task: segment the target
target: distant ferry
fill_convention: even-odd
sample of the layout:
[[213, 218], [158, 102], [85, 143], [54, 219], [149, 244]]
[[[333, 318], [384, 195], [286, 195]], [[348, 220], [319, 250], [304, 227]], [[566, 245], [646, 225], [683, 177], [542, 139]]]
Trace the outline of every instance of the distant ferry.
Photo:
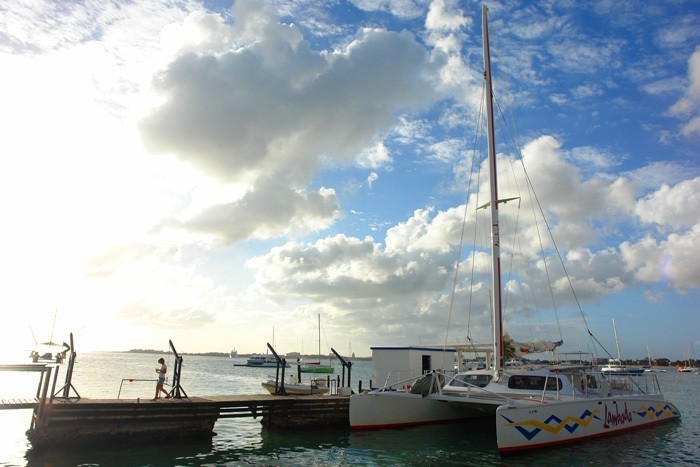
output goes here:
[[276, 360], [274, 355], [257, 354], [253, 355], [247, 359], [247, 366], [267, 366], [276, 367]]
[[232, 358], [236, 358], [238, 355], [238, 353], [236, 349], [233, 349], [230, 353], [230, 357]]

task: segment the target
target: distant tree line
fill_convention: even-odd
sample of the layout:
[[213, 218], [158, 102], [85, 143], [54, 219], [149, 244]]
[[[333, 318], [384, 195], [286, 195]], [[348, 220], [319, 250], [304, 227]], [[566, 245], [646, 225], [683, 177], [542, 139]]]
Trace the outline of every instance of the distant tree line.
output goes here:
[[[132, 349], [127, 352], [130, 353], [153, 354], [168, 354], [171, 352], [167, 351], [148, 349]], [[195, 353], [191, 353], [183, 352], [182, 355], [189, 355], [212, 356], [224, 356], [228, 357], [230, 354], [223, 352], [213, 352]]]

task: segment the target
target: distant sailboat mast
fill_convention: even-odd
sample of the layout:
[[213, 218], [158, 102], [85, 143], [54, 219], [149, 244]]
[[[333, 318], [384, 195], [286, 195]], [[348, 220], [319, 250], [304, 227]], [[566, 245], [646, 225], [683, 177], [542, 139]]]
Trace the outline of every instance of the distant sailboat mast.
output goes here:
[[613, 328], [615, 337], [617, 353], [618, 363], [622, 364], [621, 354], [620, 349], [618, 337], [617, 333], [614, 319], [612, 319]]
[[321, 350], [320, 352], [321, 346], [321, 340], [320, 336], [321, 332], [320, 323], [320, 312], [318, 315], [318, 354], [319, 362], [320, 364], [321, 356]]
[[504, 367], [504, 353], [502, 333], [501, 273], [500, 268], [500, 252], [498, 204], [497, 171], [493, 103], [492, 94], [492, 82], [488, 27], [487, 20], [488, 8], [484, 4], [482, 8], [483, 30], [484, 77], [486, 90], [486, 96], [488, 153], [490, 176], [491, 239], [492, 255], [492, 290], [494, 361], [494, 368], [498, 374]]

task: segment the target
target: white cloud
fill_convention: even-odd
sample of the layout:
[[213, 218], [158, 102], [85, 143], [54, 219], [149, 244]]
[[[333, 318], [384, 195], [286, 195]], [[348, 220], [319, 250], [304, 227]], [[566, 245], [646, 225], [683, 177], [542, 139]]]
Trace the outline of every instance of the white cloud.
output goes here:
[[578, 41], [574, 39], [565, 39], [549, 42], [547, 46], [547, 51], [554, 57], [556, 65], [570, 72], [592, 73], [605, 68], [619, 66], [619, 55], [623, 45], [622, 41], [613, 39], [604, 41], [588, 38], [584, 41]]
[[449, 31], [457, 31], [464, 27], [470, 26], [472, 22], [471, 18], [465, 17], [462, 12], [458, 9], [456, 2], [446, 2], [443, 0], [434, 0], [431, 4], [425, 22], [426, 29], [430, 31], [434, 30]]
[[465, 152], [465, 144], [463, 139], [458, 139], [454, 138], [447, 140], [441, 141], [430, 145], [427, 149], [430, 159], [436, 161], [443, 163], [450, 163], [458, 160], [463, 157], [463, 152]]
[[327, 228], [339, 215], [339, 204], [334, 190], [325, 188], [310, 192], [297, 192], [268, 179], [265, 183], [256, 185], [256, 190], [247, 193], [241, 198], [231, 202], [211, 206], [192, 217], [181, 221], [165, 221], [163, 227], [184, 227], [189, 231], [212, 236], [220, 239], [226, 244], [238, 243], [253, 238], [265, 239], [285, 235], [296, 236]]
[[[384, 247], [370, 238], [361, 239], [340, 235], [325, 238], [310, 244], [288, 243], [248, 262], [257, 274], [253, 292], [275, 301], [308, 300], [305, 311], [321, 308], [343, 319], [342, 327], [367, 329], [361, 318], [370, 307], [378, 328], [387, 341], [401, 340], [391, 325], [397, 314], [410, 317], [409, 322], [425, 324], [427, 318], [438, 319], [447, 312], [455, 257], [463, 226], [464, 205], [437, 212], [433, 208], [416, 210], [411, 217], [387, 230]], [[636, 201], [637, 186], [626, 178], [584, 180], [553, 137], [542, 136], [524, 148], [525, 161], [543, 205], [555, 204], [555, 236], [565, 258], [566, 268], [578, 298], [584, 306], [629, 288], [665, 280], [677, 290], [697, 286], [700, 259], [691, 246], [697, 240], [698, 232], [672, 233], [657, 240], [651, 236], [594, 251], [584, 245], [595, 244], [607, 233], [598, 230], [596, 222], [614, 212], [626, 221], [634, 221], [634, 205], [690, 195], [687, 202], [678, 204], [678, 215], [695, 216], [692, 195], [696, 187], [684, 183], [674, 188], [674, 196], [663, 189], [647, 200]], [[511, 294], [508, 312], [513, 320], [547, 304], [520, 303], [519, 295], [549, 296], [548, 275], [558, 304], [574, 302], [568, 282], [553, 252], [543, 224], [537, 230], [530, 218], [531, 201], [523, 200], [501, 206], [502, 264], [513, 267], [508, 290], [524, 292]], [[464, 238], [466, 251], [455, 298], [463, 308], [456, 320], [464, 326], [468, 289], [476, 290], [473, 313], [482, 319], [488, 309], [489, 286], [488, 233], [476, 239], [476, 251], [470, 250], [471, 238]], [[474, 232], [476, 197], [471, 198], [464, 229], [468, 237]], [[509, 161], [503, 157], [501, 182], [505, 187], [514, 185], [507, 177]], [[548, 268], [546, 275], [537, 238], [543, 236]], [[510, 230], [517, 216], [520, 241], [514, 246]], [[475, 284], [470, 288], [467, 278], [474, 262]], [[437, 329], [431, 328], [420, 334], [438, 336]], [[415, 327], [401, 328], [401, 332], [418, 332]], [[505, 189], [501, 198], [515, 194]], [[571, 151], [585, 153], [589, 148]], [[520, 215], [514, 214], [520, 203]], [[482, 193], [480, 205], [487, 194]]]
[[592, 166], [596, 169], [609, 169], [620, 165], [622, 161], [621, 157], [608, 150], [603, 149], [590, 146], [584, 146], [572, 149], [571, 152], [573, 159], [583, 166]]
[[[10, 310], [0, 333], [23, 346], [26, 318], [59, 307], [59, 321], [78, 332], [81, 349], [143, 347], [181, 337], [191, 351], [217, 350], [232, 343], [251, 350], [268, 336], [270, 322], [293, 330], [298, 317], [327, 311], [329, 331], [364, 345], [382, 335], [387, 343], [442, 342], [450, 300], [455, 299], [453, 327], [465, 329], [469, 289], [477, 291], [471, 315], [489, 329], [489, 230], [476, 229], [475, 205], [485, 203], [486, 182], [464, 207], [437, 201], [433, 209], [403, 201], [469, 182], [471, 154], [462, 146], [480, 103], [482, 79], [478, 9], [456, 2], [403, 0], [355, 3], [366, 11], [350, 18], [321, 2], [264, 2], [279, 8], [273, 13], [254, 1], [237, 1], [232, 11], [206, 12], [201, 1], [71, 2], [16, 0], [0, 6], [0, 128], [0, 196], [5, 223], [0, 247], [3, 308]], [[532, 123], [550, 125], [552, 134], [596, 137], [597, 144], [570, 148], [552, 136], [535, 137], [524, 149], [525, 161], [583, 304], [635, 287], [654, 301], [698, 286], [698, 186], [692, 142], [642, 149], [624, 132], [636, 124], [671, 138], [698, 135], [697, 51], [689, 58], [687, 78], [675, 65], [687, 59], [692, 21], [656, 35], [658, 42], [685, 52], [681, 59], [647, 47], [652, 36], [636, 36], [646, 17], [628, 5], [626, 18], [603, 14], [606, 35], [586, 31], [574, 4], [492, 5], [496, 61], [520, 110], [534, 102], [546, 104], [528, 113], [524, 133], [532, 138]], [[524, 198], [501, 206], [504, 264], [515, 264], [507, 280], [509, 319], [534, 315], [534, 304], [516, 302], [516, 295], [547, 295], [542, 257], [537, 255], [541, 235], [557, 298], [567, 298], [568, 286], [556, 266], [544, 226], [527, 219], [535, 206]], [[589, 134], [572, 125], [588, 113], [575, 98], [586, 99], [613, 102], [616, 131], [603, 119]], [[513, 157], [500, 155], [501, 197], [522, 196], [526, 186]], [[450, 295], [461, 228], [467, 233], [459, 272], [476, 271], [473, 285], [460, 273], [454, 298]], [[380, 200], [388, 186], [411, 190], [374, 210], [363, 195]], [[674, 132], [657, 116], [671, 106], [670, 95], [678, 100], [672, 111], [682, 124]], [[640, 84], [649, 118], [629, 113]], [[591, 86], [579, 76], [602, 72], [601, 81]], [[391, 183], [377, 183], [382, 170], [394, 170]], [[521, 242], [507, 238], [517, 219]], [[627, 39], [647, 58], [634, 60]], [[163, 155], [146, 153], [142, 137]], [[606, 99], [613, 82], [621, 99]], [[549, 120], [552, 102], [561, 105], [554, 120]], [[368, 230], [384, 237], [381, 241], [362, 237]], [[321, 233], [333, 225], [346, 234]], [[357, 213], [341, 222], [342, 209]], [[568, 91], [560, 86], [573, 82], [581, 86]], [[135, 120], [145, 116], [140, 135]], [[272, 245], [303, 237], [277, 248]]]
[[366, 148], [357, 156], [357, 164], [359, 167], [376, 169], [380, 167], [389, 165], [392, 161], [388, 148], [380, 141], [374, 145]]
[[419, 17], [424, 13], [431, 0], [350, 0], [358, 9], [369, 11], [386, 11], [400, 18], [409, 19]]
[[372, 172], [368, 175], [367, 180], [367, 185], [370, 187], [368, 188], [372, 188], [374, 184], [379, 178], [378, 174], [376, 172]]
[[661, 96], [684, 92], [684, 80], [679, 77], [672, 77], [655, 81], [642, 86], [641, 89], [652, 95]]
[[421, 120], [409, 119], [406, 115], [402, 115], [398, 120], [397, 124], [393, 131], [396, 136], [392, 139], [401, 144], [410, 144], [428, 138], [430, 130], [430, 125], [425, 121]]
[[[567, 225], [571, 228], [586, 231], [585, 224], [585, 219], [599, 216], [607, 207], [606, 199], [609, 183], [599, 179], [592, 179], [582, 182], [580, 174], [576, 168], [565, 161], [564, 154], [560, 149], [561, 143], [550, 136], [543, 136], [525, 145], [522, 151], [524, 163], [543, 206], [554, 215], [558, 222]], [[508, 196], [517, 196], [511, 192]], [[505, 192], [502, 196], [506, 197]]]
[[[376, 168], [391, 161], [387, 150], [381, 142], [369, 149], [379, 134], [388, 131], [400, 109], [416, 109], [430, 103], [433, 95], [430, 80], [431, 70], [427, 53], [409, 34], [368, 29], [344, 50], [329, 54], [313, 51], [295, 26], [280, 24], [257, 3], [240, 1], [234, 7], [235, 22], [228, 34], [222, 34], [218, 22], [213, 33], [233, 38], [238, 48], [221, 54], [182, 54], [160, 74], [154, 84], [164, 102], [140, 123], [144, 140], [153, 151], [171, 153], [225, 182], [243, 182], [249, 184], [246, 199], [226, 202], [223, 212], [248, 204], [248, 200], [265, 199], [266, 205], [254, 216], [261, 228], [245, 228], [247, 234], [273, 234], [275, 225], [279, 235], [289, 230], [278, 218], [280, 211], [291, 212], [284, 218], [307, 219], [308, 197], [273, 196], [256, 192], [269, 189], [267, 180], [276, 179], [280, 194], [304, 191], [317, 169], [320, 156], [346, 165], [357, 159], [361, 166]], [[336, 209], [328, 205], [323, 209], [314, 208], [314, 221], [306, 227], [327, 226], [336, 216]], [[201, 218], [221, 217], [221, 208], [216, 213], [210, 211]], [[242, 237], [222, 232], [222, 236], [232, 239]], [[221, 224], [206, 221], [207, 229]], [[295, 198], [303, 204], [296, 206], [290, 202]], [[188, 226], [202, 226], [200, 222], [189, 222]], [[325, 221], [315, 218], [325, 213]]]
[[631, 171], [625, 173], [624, 176], [632, 179], [641, 187], [646, 190], [655, 190], [663, 184], [667, 184], [674, 185], [686, 179], [696, 177], [700, 174], [700, 170], [692, 166], [678, 164], [673, 162], [655, 161]]
[[687, 123], [682, 127], [681, 132], [682, 135], [688, 137], [692, 135], [700, 134], [700, 116], [694, 117]]
[[700, 284], [700, 260], [696, 246], [700, 240], [700, 227], [696, 226], [693, 229], [683, 234], [670, 234], [667, 239], [659, 241], [648, 236], [636, 243], [624, 242], [620, 247], [627, 269], [634, 273], [635, 278], [640, 282], [651, 284], [661, 282], [667, 282], [675, 288], [682, 290], [686, 288], [697, 288]]
[[[443, 288], [449, 271], [449, 256], [414, 252], [382, 250], [371, 238], [360, 239], [337, 235], [306, 245], [290, 243], [248, 261], [248, 266], [255, 269], [257, 281], [251, 292], [277, 300], [289, 301], [302, 300], [309, 304], [299, 307], [303, 310], [318, 309], [330, 316], [339, 332], [349, 338], [362, 338], [362, 334], [371, 331], [373, 335], [383, 335], [386, 342], [400, 342], [403, 336], [422, 336], [434, 342], [443, 331], [444, 304], [438, 306], [433, 302], [436, 292]], [[403, 316], [402, 325], [396, 326], [396, 316]], [[366, 318], [371, 312], [371, 319]]]
[[684, 96], [680, 99], [669, 109], [669, 113], [674, 116], [687, 121], [682, 130], [683, 136], [688, 136], [696, 134], [700, 134], [700, 124], [698, 120], [700, 116], [700, 46], [697, 46], [694, 52], [688, 60], [688, 87], [685, 89]]
[[584, 99], [596, 96], [599, 96], [603, 94], [603, 92], [600, 87], [594, 84], [584, 84], [576, 87], [571, 90], [571, 94], [577, 99]]
[[638, 201], [635, 207], [635, 212], [643, 222], [657, 224], [663, 227], [669, 226], [677, 229], [700, 224], [700, 177], [694, 179], [682, 181], [673, 187], [664, 184], [655, 192]]

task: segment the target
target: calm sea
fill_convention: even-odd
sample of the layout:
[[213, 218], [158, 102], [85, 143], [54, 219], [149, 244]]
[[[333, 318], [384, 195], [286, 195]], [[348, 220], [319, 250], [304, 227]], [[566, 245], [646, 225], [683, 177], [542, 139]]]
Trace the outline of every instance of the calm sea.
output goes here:
[[[346, 428], [293, 431], [267, 430], [255, 419], [221, 420], [214, 427], [218, 434], [211, 441], [160, 443], [108, 448], [71, 447], [34, 453], [24, 434], [30, 423], [31, 410], [0, 410], [0, 465], [33, 465], [50, 466], [79, 465], [104, 466], [238, 465], [530, 465], [699, 465], [700, 458], [700, 375], [670, 371], [657, 374], [666, 395], [682, 412], [682, 420], [618, 436], [501, 458], [496, 449], [495, 429], [488, 420], [421, 427], [354, 432]], [[78, 355], [73, 383], [81, 396], [91, 398], [116, 398], [123, 380], [121, 398], [153, 398], [155, 382], [131, 382], [127, 379], [154, 379], [157, 356], [127, 353], [88, 353]], [[189, 396], [265, 393], [261, 384], [271, 370], [233, 366], [245, 360], [220, 357], [184, 356], [181, 385]], [[0, 373], [0, 397], [30, 397], [36, 392], [37, 374]], [[359, 379], [367, 387], [371, 372], [371, 362], [357, 361], [353, 365], [352, 384], [356, 390]], [[166, 358], [169, 368], [173, 367], [172, 358]]]

